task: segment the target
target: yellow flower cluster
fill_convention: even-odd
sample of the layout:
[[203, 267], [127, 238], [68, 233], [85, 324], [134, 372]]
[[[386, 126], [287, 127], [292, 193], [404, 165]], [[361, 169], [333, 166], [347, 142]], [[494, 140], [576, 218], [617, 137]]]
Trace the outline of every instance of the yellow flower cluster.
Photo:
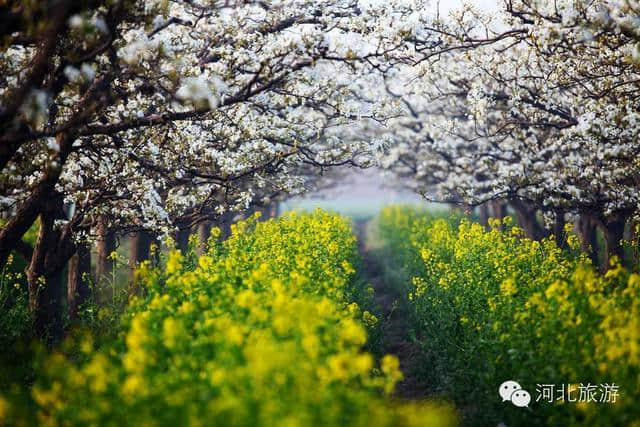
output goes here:
[[[387, 401], [382, 395], [391, 393], [402, 376], [396, 356], [386, 355], [378, 362], [365, 349], [369, 329], [376, 325], [377, 317], [365, 309], [372, 293], [355, 277], [356, 253], [355, 240], [348, 222], [337, 216], [320, 211], [310, 215], [289, 214], [280, 219], [259, 222], [254, 218], [234, 225], [232, 237], [222, 243], [211, 241], [209, 250], [199, 258], [173, 250], [168, 255], [163, 269], [144, 265], [137, 274], [145, 292], [130, 303], [117, 339], [83, 355], [57, 354], [55, 368], [39, 373], [33, 393], [40, 425], [186, 425], [255, 426], [266, 425], [309, 426], [361, 425], [374, 426], [417, 425], [450, 426], [457, 422], [451, 407], [434, 404], [408, 406]], [[10, 411], [0, 395], [0, 421]], [[47, 360], [42, 366], [54, 366]]]
[[[480, 404], [476, 417], [479, 424], [503, 422], [509, 425], [539, 423], [542, 418], [552, 425], [625, 425], [640, 421], [640, 307], [640, 276], [626, 271], [616, 259], [605, 276], [596, 272], [584, 255], [576, 256], [557, 248], [552, 239], [534, 241], [524, 238], [524, 232], [511, 224], [511, 219], [492, 220], [489, 230], [465, 219], [438, 218], [414, 209], [393, 207], [384, 210], [379, 219], [380, 233], [391, 253], [398, 257], [397, 264], [407, 266], [413, 285], [407, 292], [415, 310], [427, 354], [446, 392], [466, 407]], [[502, 406], [487, 411], [485, 403], [495, 401], [496, 386], [508, 379], [514, 379], [533, 394], [537, 383], [558, 384], [581, 383], [588, 384], [616, 383], [620, 388], [616, 404], [567, 405], [561, 410], [550, 404], [535, 405], [536, 418], [527, 418], [528, 411], [507, 414]]]

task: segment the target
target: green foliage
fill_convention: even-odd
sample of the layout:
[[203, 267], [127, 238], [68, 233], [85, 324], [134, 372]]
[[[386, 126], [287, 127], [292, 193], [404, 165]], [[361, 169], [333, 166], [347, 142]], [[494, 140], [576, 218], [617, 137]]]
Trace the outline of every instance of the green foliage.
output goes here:
[[28, 306], [28, 295], [23, 273], [15, 267], [15, 261], [12, 254], [0, 273], [0, 348], [4, 350], [0, 352], [0, 384], [8, 384], [14, 381], [23, 381], [30, 376], [30, 352], [27, 344], [30, 335], [31, 325], [31, 318]]
[[[28, 305], [27, 281], [24, 272], [30, 261], [15, 251], [9, 257], [6, 264], [0, 268], [0, 348], [9, 348], [24, 340], [29, 338], [31, 320]], [[23, 241], [32, 247], [35, 243], [39, 227], [39, 221], [36, 221], [22, 238]], [[0, 219], [0, 228], [4, 225]]]
[[27, 337], [30, 326], [30, 317], [28, 309], [28, 297], [24, 273], [13, 265], [16, 263], [12, 254], [0, 273], [0, 346], [6, 348], [22, 338]]
[[[446, 221], [408, 210], [390, 208], [383, 212], [379, 220], [381, 234], [396, 258], [413, 275], [409, 297], [413, 302], [419, 332], [424, 343], [425, 365], [430, 367], [430, 377], [440, 394], [452, 397], [463, 410], [466, 424], [486, 425], [504, 422], [508, 425], [550, 424], [557, 425], [627, 425], [640, 420], [640, 408], [637, 404], [640, 394], [640, 276], [627, 272], [617, 260], [605, 276], [597, 274], [584, 256], [561, 251], [551, 239], [539, 242], [526, 239], [521, 229], [511, 226], [511, 218], [492, 222], [490, 231], [465, 220]], [[573, 398], [579, 398], [579, 383], [597, 385], [606, 383], [619, 385], [619, 394], [616, 403], [583, 402], [579, 403], [537, 401], [536, 384], [572, 385]], [[499, 385], [508, 380], [515, 380], [533, 396], [529, 409], [517, 408], [509, 402], [502, 402], [498, 395]], [[569, 234], [568, 242], [574, 252], [580, 247], [577, 237]]]

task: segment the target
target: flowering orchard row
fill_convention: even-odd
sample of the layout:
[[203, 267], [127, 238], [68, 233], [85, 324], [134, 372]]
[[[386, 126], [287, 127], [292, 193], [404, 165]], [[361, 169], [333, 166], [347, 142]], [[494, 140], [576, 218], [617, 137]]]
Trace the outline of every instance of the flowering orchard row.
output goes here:
[[[369, 96], [372, 79], [413, 50], [402, 41], [430, 21], [422, 1], [406, 0], [365, 5], [349, 0], [313, 0], [273, 2], [233, 2], [209, 0], [100, 0], [89, 2], [46, 0], [0, 7], [0, 217], [7, 219], [0, 230], [0, 267], [15, 250], [31, 261], [25, 271], [31, 289], [29, 301], [36, 335], [61, 337], [62, 310], [55, 297], [64, 289], [58, 278], [73, 256], [86, 260], [87, 245], [136, 232], [168, 235], [196, 224], [226, 221], [225, 217], [252, 207], [264, 207], [293, 194], [332, 182], [324, 169], [338, 165], [368, 166], [376, 163], [384, 151], [383, 141], [354, 132], [355, 125], [382, 122], [397, 113], [392, 98]], [[19, 241], [40, 217], [38, 244], [29, 249]]]
[[[419, 211], [395, 207], [384, 210], [379, 219], [381, 235], [398, 262], [406, 267], [413, 281], [407, 294], [415, 310], [416, 326], [423, 341], [427, 366], [439, 391], [453, 398], [463, 407], [476, 408], [466, 411], [470, 421], [482, 424], [505, 422], [509, 425], [540, 423], [559, 425], [628, 425], [640, 422], [640, 408], [637, 403], [640, 396], [640, 275], [624, 270], [616, 261], [606, 275], [596, 273], [584, 255], [574, 256], [558, 248], [553, 240], [534, 241], [523, 237], [523, 231], [512, 225], [509, 217], [492, 222], [490, 230], [466, 220], [436, 218]], [[530, 392], [533, 399], [528, 409], [517, 407], [499, 398], [497, 388], [506, 380], [514, 380]], [[617, 384], [616, 402], [585, 399], [578, 403], [577, 390], [581, 384]], [[573, 401], [537, 399], [534, 392], [539, 384], [568, 384], [576, 390]], [[568, 236], [569, 245], [579, 246], [577, 236]]]
[[0, 424], [17, 422], [28, 412], [35, 412], [41, 425], [275, 425], [410, 425], [417, 424], [450, 425], [456, 422], [451, 409], [437, 404], [393, 406], [383, 399], [403, 376], [397, 358], [387, 354], [379, 360], [365, 350], [369, 333], [376, 325], [377, 317], [365, 309], [373, 291], [355, 279], [355, 239], [346, 220], [318, 211], [312, 215], [290, 214], [278, 220], [258, 222], [254, 218], [233, 225], [232, 237], [220, 244], [215, 228], [207, 253], [199, 257], [173, 249], [159, 268], [144, 262], [137, 274], [142, 295], [133, 298], [114, 339], [98, 345], [105, 338], [85, 333], [55, 353], [44, 357], [29, 396], [18, 390], [0, 397]]
[[[478, 2], [468, 2], [442, 20], [442, 26], [429, 29], [440, 34], [439, 47], [461, 42], [459, 47], [437, 56], [428, 44], [416, 44], [415, 57], [399, 72], [385, 74], [392, 92], [404, 101], [404, 109], [391, 124], [389, 156], [382, 162], [421, 193], [442, 201], [477, 205], [489, 202], [507, 203], [522, 217], [535, 218], [537, 213], [545, 216], [547, 223], [570, 221], [580, 217], [589, 236], [596, 226], [608, 235], [607, 253], [620, 256], [618, 244], [627, 222], [637, 220], [640, 191], [636, 183], [640, 172], [637, 157], [639, 67], [640, 3], [636, 0], [587, 1], [583, 0], [511, 0], [494, 2], [495, 10], [488, 14], [477, 6]], [[532, 224], [531, 235], [546, 232]]]

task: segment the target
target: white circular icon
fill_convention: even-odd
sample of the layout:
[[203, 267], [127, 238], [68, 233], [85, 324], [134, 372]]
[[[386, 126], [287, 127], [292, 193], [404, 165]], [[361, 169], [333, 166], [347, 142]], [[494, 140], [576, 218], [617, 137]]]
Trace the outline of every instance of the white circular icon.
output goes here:
[[512, 402], [515, 406], [520, 407], [528, 407], [531, 400], [530, 393], [522, 388], [518, 382], [510, 380], [502, 383], [498, 390], [503, 402], [508, 401]]
[[516, 382], [509, 380], [511, 381], [506, 381], [501, 384], [499, 388], [499, 393], [503, 400], [503, 401], [510, 401], [512, 393], [523, 388]]
[[520, 389], [512, 393], [511, 397], [511, 401], [515, 406], [520, 407], [527, 407], [531, 400], [531, 397], [529, 393], [525, 390]]

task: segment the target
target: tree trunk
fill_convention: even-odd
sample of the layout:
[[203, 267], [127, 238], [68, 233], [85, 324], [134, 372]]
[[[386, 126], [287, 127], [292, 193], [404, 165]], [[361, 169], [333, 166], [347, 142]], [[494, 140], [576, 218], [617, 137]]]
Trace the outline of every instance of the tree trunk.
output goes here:
[[256, 206], [254, 205], [250, 205], [241, 215], [243, 220], [246, 220], [252, 216], [257, 210]]
[[581, 243], [581, 249], [588, 254], [592, 262], [592, 265], [597, 268], [599, 267], [599, 257], [597, 237], [597, 224], [594, 219], [586, 215], [581, 215], [579, 219], [578, 218], [577, 228], [580, 235]]
[[484, 226], [484, 227], [488, 227], [488, 222], [490, 214], [489, 211], [489, 207], [487, 203], [484, 203], [479, 206], [479, 218], [480, 224]]
[[623, 247], [623, 253], [622, 262], [625, 268], [630, 270], [636, 265], [635, 258], [635, 250], [632, 249], [635, 236], [633, 230], [634, 226], [633, 221], [629, 220], [625, 221], [625, 225], [623, 235], [623, 240], [627, 242], [631, 245], [630, 250], [625, 251]]
[[179, 229], [179, 230], [176, 234], [176, 248], [180, 250], [183, 254], [184, 253], [186, 252], [188, 248], [189, 238], [191, 231], [188, 227], [183, 229]]
[[231, 226], [234, 214], [230, 212], [226, 212], [219, 218], [219, 227], [221, 231], [221, 240], [225, 240], [231, 236]]
[[69, 261], [68, 266], [67, 297], [68, 312], [71, 320], [76, 320], [78, 317], [78, 307], [87, 302], [90, 296], [91, 255], [89, 246], [86, 244], [78, 244], [76, 252]]
[[207, 243], [211, 233], [212, 224], [208, 221], [204, 221], [199, 224], [197, 229], [198, 239], [199, 243], [197, 252], [199, 256], [203, 254], [207, 251]]
[[36, 189], [27, 200], [24, 201], [10, 221], [0, 229], [0, 267], [5, 265], [7, 259], [11, 253], [21, 241], [22, 237], [34, 223], [40, 213], [45, 196], [45, 192]]
[[640, 223], [631, 220], [630, 227], [630, 240], [632, 243], [632, 252], [630, 261], [632, 269], [636, 267], [640, 261], [639, 258], [639, 252], [640, 248], [638, 247], [639, 239], [637, 228]]
[[151, 234], [145, 231], [141, 231], [134, 234], [133, 235], [130, 240], [129, 263], [129, 275], [132, 280], [139, 263], [150, 258], [150, 249], [153, 238]]
[[98, 227], [97, 255], [96, 266], [96, 280], [99, 281], [112, 272], [113, 266], [113, 261], [109, 259], [111, 253], [115, 251], [116, 247], [116, 243], [115, 234], [109, 230], [105, 218], [101, 218]]
[[15, 215], [13, 215], [11, 220], [0, 229], [0, 267], [5, 264], [8, 256], [41, 213], [44, 210], [50, 205], [56, 184], [62, 171], [62, 166], [66, 160], [72, 148], [72, 144], [75, 137], [67, 133], [56, 136], [56, 140], [60, 148], [59, 157], [57, 161], [52, 163], [31, 193], [31, 195], [18, 206]]
[[[488, 201], [490, 217], [497, 219], [503, 219], [507, 214], [506, 204], [499, 200], [493, 200], [489, 202]], [[504, 226], [502, 223], [499, 227], [499, 230], [504, 230]]]
[[565, 216], [564, 212], [558, 210], [555, 213], [555, 220], [553, 230], [556, 245], [561, 249], [565, 249], [567, 248], [564, 229], [566, 223]]
[[61, 212], [62, 206], [61, 200], [53, 200], [42, 212], [39, 232], [30, 263], [26, 271], [26, 275], [28, 283], [29, 306], [33, 321], [34, 335], [56, 341], [62, 337], [62, 313], [63, 285], [60, 271], [47, 269], [48, 256], [54, 255], [61, 237], [59, 232], [54, 227], [54, 221], [60, 217], [57, 207]]
[[269, 208], [269, 218], [276, 218], [278, 217], [280, 213], [279, 210], [279, 202], [275, 201], [273, 202], [272, 202]]
[[507, 214], [506, 204], [499, 200], [494, 200], [490, 202], [489, 201], [489, 206], [490, 214], [492, 218], [500, 219], [504, 218]]
[[606, 270], [610, 268], [611, 261], [614, 256], [617, 256], [621, 262], [622, 261], [624, 252], [620, 241], [623, 239], [626, 222], [626, 216], [622, 215], [616, 215], [616, 216], [605, 222], [603, 228], [607, 250], [604, 269]]
[[523, 228], [527, 236], [528, 237], [533, 240], [540, 240], [544, 238], [548, 235], [547, 231], [541, 226], [537, 218], [537, 208], [529, 206], [520, 200], [512, 200], [510, 203], [514, 210], [515, 210], [519, 225]]
[[261, 206], [255, 208], [253, 212], [260, 212], [260, 216], [259, 220], [261, 221], [265, 221], [269, 219], [270, 210], [268, 206], [261, 205]]
[[114, 261], [109, 257], [116, 250], [116, 244], [115, 233], [108, 229], [106, 218], [99, 218], [98, 229], [98, 233], [96, 261], [96, 270], [95, 281], [97, 286], [96, 299], [99, 303], [113, 302], [116, 294], [114, 289], [115, 283], [112, 283], [112, 276]]

